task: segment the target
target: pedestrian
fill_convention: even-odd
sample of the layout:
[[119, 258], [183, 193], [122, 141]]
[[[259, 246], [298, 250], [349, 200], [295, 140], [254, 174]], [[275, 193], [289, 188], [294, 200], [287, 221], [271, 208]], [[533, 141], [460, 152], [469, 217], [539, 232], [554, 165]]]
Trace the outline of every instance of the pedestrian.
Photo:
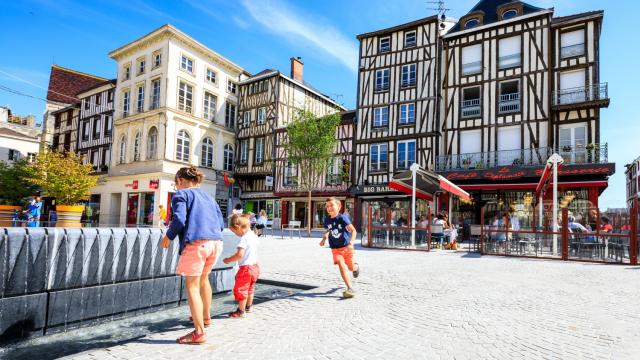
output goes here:
[[266, 211], [263, 209], [261, 209], [258, 217], [256, 220], [256, 233], [258, 236], [262, 236], [265, 228], [267, 224], [268, 219]]
[[258, 264], [258, 248], [259, 240], [256, 234], [250, 228], [249, 215], [238, 215], [236, 214], [231, 216], [229, 229], [240, 238], [236, 253], [222, 261], [227, 264], [238, 261], [239, 269], [236, 275], [233, 292], [235, 299], [238, 303], [238, 308], [228, 315], [232, 318], [240, 318], [245, 316], [245, 312], [251, 312], [254, 295], [255, 284], [259, 277], [260, 273], [260, 268]]
[[179, 251], [180, 255], [176, 269], [176, 273], [185, 277], [185, 284], [191, 316], [195, 330], [177, 339], [178, 344], [202, 344], [206, 342], [205, 328], [211, 324], [210, 312], [212, 291], [208, 276], [210, 272], [223, 250], [223, 236], [222, 232], [224, 221], [221, 211], [217, 203], [210, 195], [198, 188], [205, 176], [195, 166], [181, 168], [175, 175], [175, 181], [176, 191], [172, 198], [172, 218], [168, 229], [161, 242], [162, 248], [168, 248], [172, 239], [179, 235], [180, 244]]
[[343, 293], [343, 298], [351, 298], [355, 295], [352, 286], [352, 282], [347, 271], [352, 271], [354, 279], [359, 276], [360, 268], [358, 264], [354, 262], [354, 253], [353, 242], [355, 241], [357, 232], [355, 228], [347, 217], [339, 213], [341, 206], [340, 201], [334, 197], [331, 197], [326, 200], [325, 208], [330, 217], [325, 218], [324, 224], [327, 231], [325, 233], [320, 243], [320, 247], [324, 247], [327, 239], [329, 239], [329, 245], [332, 251], [334, 265], [338, 265], [341, 276], [347, 288]]
[[157, 207], [159, 207], [159, 223], [160, 227], [165, 227], [167, 224], [167, 210], [165, 209], [163, 204], [161, 204]]
[[239, 202], [238, 205], [237, 203], [232, 211], [232, 215], [237, 214], [243, 214], [243, 209], [241, 204]]
[[43, 203], [41, 200], [40, 196], [36, 196], [34, 200], [35, 211], [34, 218], [33, 220], [36, 222], [36, 226], [39, 226], [40, 222], [40, 218], [42, 213]]

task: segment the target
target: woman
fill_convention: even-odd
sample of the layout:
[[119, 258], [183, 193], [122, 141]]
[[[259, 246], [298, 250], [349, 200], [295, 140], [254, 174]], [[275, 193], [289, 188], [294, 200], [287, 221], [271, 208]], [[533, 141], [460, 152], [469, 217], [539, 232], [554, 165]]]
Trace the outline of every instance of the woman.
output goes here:
[[256, 221], [256, 227], [257, 231], [255, 235], [262, 236], [263, 230], [266, 226], [268, 220], [266, 211], [264, 209], [260, 210], [259, 215]]
[[235, 214], [239, 215], [243, 214], [243, 209], [241, 204], [239, 202], [238, 205], [237, 203], [232, 211], [232, 215], [236, 215]]

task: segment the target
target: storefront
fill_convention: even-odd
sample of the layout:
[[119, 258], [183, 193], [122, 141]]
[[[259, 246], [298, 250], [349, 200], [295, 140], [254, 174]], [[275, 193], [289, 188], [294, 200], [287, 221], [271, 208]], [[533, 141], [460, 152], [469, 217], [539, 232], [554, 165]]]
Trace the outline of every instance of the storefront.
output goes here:
[[[538, 221], [537, 199], [535, 194], [537, 183], [543, 171], [544, 167], [518, 167], [510, 166], [501, 168], [482, 170], [471, 170], [440, 173], [457, 184], [471, 195], [471, 201], [465, 201], [455, 198], [451, 198], [451, 220], [457, 224], [480, 224], [483, 208], [485, 224], [493, 220], [507, 213], [512, 219], [517, 218], [517, 224], [523, 228], [534, 226]], [[558, 173], [558, 205], [560, 209], [565, 207], [578, 218], [583, 218], [588, 222], [587, 215], [591, 209], [597, 208], [599, 195], [608, 187], [608, 177], [614, 173], [614, 164], [606, 163], [604, 164], [591, 164], [569, 165], [561, 167]], [[544, 211], [548, 212], [552, 205], [552, 191], [547, 191], [544, 195], [543, 201]]]
[[[324, 228], [324, 220], [328, 215], [325, 210], [327, 197], [336, 197], [341, 203], [341, 213], [345, 213], [351, 217], [354, 212], [354, 199], [348, 197], [342, 193], [338, 195], [320, 195], [316, 194], [311, 198], [312, 214], [311, 222], [312, 228], [319, 229]], [[287, 224], [291, 221], [300, 221], [303, 228], [307, 226], [308, 210], [308, 198], [300, 196], [289, 196], [281, 198], [281, 213], [283, 214], [282, 223]]]

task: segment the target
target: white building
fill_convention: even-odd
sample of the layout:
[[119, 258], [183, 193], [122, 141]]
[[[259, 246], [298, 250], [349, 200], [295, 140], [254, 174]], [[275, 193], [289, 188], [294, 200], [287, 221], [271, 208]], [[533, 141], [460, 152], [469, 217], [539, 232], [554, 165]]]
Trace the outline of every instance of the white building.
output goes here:
[[38, 152], [41, 130], [36, 124], [33, 116], [22, 116], [14, 115], [8, 107], [0, 107], [0, 160], [8, 164], [21, 159], [26, 159], [33, 160]]
[[242, 68], [172, 26], [167, 24], [136, 40], [108, 53], [118, 63], [118, 74], [115, 94], [113, 142], [109, 174], [93, 192], [101, 195], [100, 224], [158, 225], [158, 205], [162, 204], [168, 209], [173, 191], [174, 175], [182, 166], [197, 165], [206, 175], [202, 188], [215, 197], [225, 212], [228, 198], [222, 179], [226, 145], [234, 146], [234, 130], [230, 127], [235, 123], [237, 100], [238, 82], [250, 75]]

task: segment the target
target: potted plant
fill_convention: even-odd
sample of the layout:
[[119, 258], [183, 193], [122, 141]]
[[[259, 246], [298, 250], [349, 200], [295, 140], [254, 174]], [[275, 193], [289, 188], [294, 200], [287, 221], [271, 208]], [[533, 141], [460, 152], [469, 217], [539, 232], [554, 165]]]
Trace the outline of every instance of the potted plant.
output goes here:
[[25, 203], [25, 198], [32, 196], [38, 192], [38, 187], [29, 183], [26, 179], [28, 176], [27, 167], [28, 163], [25, 160], [17, 161], [10, 165], [0, 160], [0, 227], [5, 226], [11, 226], [13, 217], [16, 211], [20, 211]]
[[471, 164], [471, 158], [469, 157], [467, 157], [462, 160], [462, 164], [464, 168], [464, 169], [468, 169]]
[[523, 164], [523, 163], [522, 159], [518, 158], [517, 158], [513, 160], [512, 165], [515, 166], [522, 166]]
[[28, 165], [27, 169], [29, 174], [28, 181], [42, 188], [44, 195], [55, 198], [58, 226], [67, 227], [79, 227], [84, 206], [81, 202], [90, 198], [90, 189], [97, 185], [98, 177], [93, 174], [93, 164], [83, 164], [81, 158], [71, 152], [65, 153], [45, 152], [38, 154], [35, 162]]
[[586, 145], [585, 148], [587, 151], [588, 162], [591, 163], [593, 158], [594, 152], [594, 150], [596, 150], [595, 152], [597, 155], [597, 145], [593, 143], [590, 143]]
[[481, 169], [483, 168], [483, 164], [481, 160], [480, 162], [479, 160], [475, 162], [475, 169]]
[[563, 152], [570, 152], [571, 150], [571, 146], [563, 146], [562, 149]]

